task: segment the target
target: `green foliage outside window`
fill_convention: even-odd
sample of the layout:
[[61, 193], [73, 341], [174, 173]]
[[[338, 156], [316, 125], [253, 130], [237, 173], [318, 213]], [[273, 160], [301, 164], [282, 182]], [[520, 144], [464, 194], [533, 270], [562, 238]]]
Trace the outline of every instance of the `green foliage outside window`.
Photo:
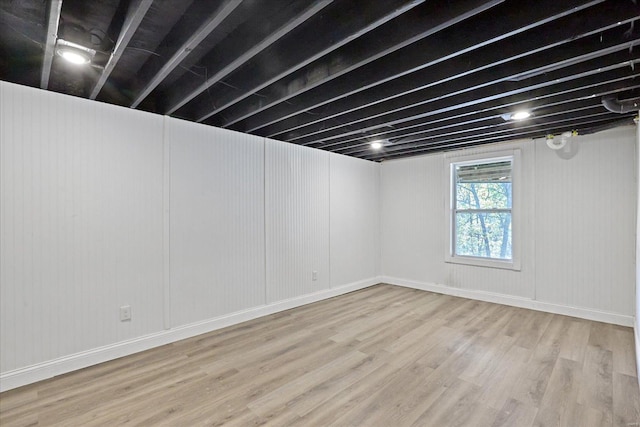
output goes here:
[[511, 214], [512, 202], [511, 161], [502, 161], [498, 162], [460, 166], [456, 166], [455, 173], [455, 255], [489, 258], [508, 260], [512, 259], [512, 251]]

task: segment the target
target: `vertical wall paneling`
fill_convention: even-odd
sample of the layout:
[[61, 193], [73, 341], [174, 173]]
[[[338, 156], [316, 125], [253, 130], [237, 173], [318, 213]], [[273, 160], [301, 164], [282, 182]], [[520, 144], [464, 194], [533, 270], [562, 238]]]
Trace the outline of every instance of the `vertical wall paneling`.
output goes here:
[[[636, 124], [636, 142], [635, 146], [636, 150], [635, 160], [636, 160], [635, 166], [636, 192], [637, 199], [636, 210], [636, 249], [635, 258], [636, 262], [635, 271], [636, 276], [635, 279], [635, 322], [634, 326], [635, 332], [635, 344], [637, 367], [637, 372], [640, 372], [640, 122]], [[638, 375], [639, 387], [640, 385], [640, 375]]]
[[[265, 212], [266, 234], [266, 270], [267, 302], [270, 303], [320, 291], [330, 287], [329, 232], [330, 221], [329, 194], [329, 153], [267, 139], [265, 143]], [[317, 281], [312, 280], [312, 271], [318, 271]]]
[[171, 328], [171, 272], [170, 229], [170, 220], [171, 180], [171, 140], [165, 137], [167, 128], [168, 116], [164, 116], [162, 121], [163, 131], [162, 135], [163, 155], [163, 251], [163, 325], [165, 330]]
[[[113, 347], [131, 341], [133, 352], [233, 321], [235, 312], [241, 320], [340, 292], [341, 285], [374, 279], [381, 268], [383, 275], [417, 283], [434, 283], [448, 289], [499, 295], [632, 317], [639, 321], [640, 288], [634, 301], [634, 260], [634, 226], [638, 192], [634, 146], [640, 143], [640, 135], [629, 126], [577, 138], [577, 151], [571, 159], [561, 159], [540, 140], [477, 148], [466, 153], [513, 146], [522, 149], [523, 203], [523, 263], [521, 272], [448, 264], [443, 261], [443, 154], [386, 162], [380, 165], [306, 148], [26, 87], [0, 81], [0, 387], [9, 376], [41, 366], [30, 380], [46, 378], [47, 372], [65, 372], [74, 367], [73, 355], [94, 352], [117, 357], [126, 353]], [[133, 320], [120, 323], [119, 306], [131, 305]], [[58, 370], [46, 370], [58, 362]], [[26, 384], [23, 378], [10, 384]]]
[[379, 263], [379, 199], [378, 195], [379, 181], [379, 164], [339, 155], [330, 155], [330, 250], [331, 286], [336, 287], [376, 277]]
[[[444, 192], [447, 186], [444, 180], [444, 154], [437, 154], [383, 163], [381, 172], [382, 224], [382, 264], [383, 275], [417, 282], [441, 284], [455, 288], [503, 294], [518, 297], [533, 297], [533, 261], [530, 255], [533, 251], [533, 226], [530, 211], [532, 201], [529, 197], [533, 194], [533, 146], [520, 143], [512, 143], [460, 151], [458, 155], [476, 154], [513, 148], [521, 149], [522, 184], [523, 192], [528, 195], [522, 206], [523, 238], [522, 273], [504, 270], [448, 263], [444, 262], [445, 239]], [[452, 157], [456, 157], [456, 152], [447, 154]]]
[[634, 136], [632, 127], [623, 127], [601, 133], [578, 137], [571, 141], [575, 155], [569, 159], [562, 158], [554, 151], [547, 148], [543, 140], [536, 140], [536, 226], [537, 300], [590, 308], [603, 311], [633, 315], [633, 299], [630, 293], [634, 275], [634, 244], [632, 231], [635, 223], [634, 158]]
[[[325, 152], [31, 88], [0, 82], [0, 390], [5, 390], [270, 313], [375, 284], [379, 267], [379, 165]], [[119, 321], [119, 307], [131, 305], [132, 321]], [[336, 269], [332, 275], [330, 250], [332, 240]], [[334, 207], [331, 211], [331, 184], [334, 188]]]
[[166, 137], [170, 150], [171, 161], [170, 194], [170, 250], [171, 322], [174, 327], [207, 319], [264, 304], [264, 201], [264, 146], [262, 138], [166, 117]]
[[443, 209], [444, 201], [442, 177], [442, 156], [424, 156], [398, 161], [384, 162], [381, 167], [381, 243], [382, 253], [381, 260], [382, 274], [387, 276], [424, 282], [444, 283], [443, 230], [444, 224]]
[[584, 309], [596, 313], [611, 313], [624, 321], [633, 315], [633, 237], [636, 196], [634, 185], [634, 130], [630, 127], [624, 127], [579, 137], [573, 141], [575, 153], [571, 158], [547, 148], [544, 140], [507, 143], [453, 152], [450, 156], [473, 154], [511, 148], [521, 148], [522, 184], [522, 271], [514, 271], [445, 263], [442, 255], [444, 246], [443, 171], [443, 153], [382, 163], [381, 167], [382, 275], [407, 282], [442, 285], [446, 288], [480, 294], [538, 301], [552, 306]]
[[[534, 298], [535, 292], [535, 281], [534, 257], [536, 236], [533, 209], [535, 205], [535, 197], [534, 186], [536, 174], [534, 166], [535, 162], [535, 145], [528, 141], [502, 143], [452, 152], [447, 155], [455, 160], [455, 156], [485, 154], [490, 157], [493, 152], [504, 150], [519, 149], [521, 153], [520, 158], [520, 192], [513, 195], [515, 203], [516, 198], [520, 199], [519, 206], [520, 210], [518, 218], [513, 219], [520, 221], [520, 235], [513, 235], [514, 239], [520, 239], [521, 263], [521, 271], [487, 268], [451, 263], [445, 263], [445, 283], [449, 286], [477, 291], [494, 293], [526, 298]], [[443, 194], [446, 188], [443, 182], [442, 190]], [[442, 248], [444, 252], [444, 241]]]
[[[0, 129], [0, 258], [1, 320], [0, 371], [4, 372], [162, 330], [162, 132], [161, 117], [104, 104], [0, 82], [2, 118]], [[133, 319], [129, 322], [119, 322], [119, 307], [126, 304], [132, 307]]]

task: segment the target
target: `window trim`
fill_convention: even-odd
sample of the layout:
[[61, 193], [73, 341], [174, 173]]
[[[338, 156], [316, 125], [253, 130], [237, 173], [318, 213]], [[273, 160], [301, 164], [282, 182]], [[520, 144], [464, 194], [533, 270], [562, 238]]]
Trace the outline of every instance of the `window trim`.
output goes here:
[[[492, 151], [468, 155], [460, 155], [456, 153], [447, 153], [444, 157], [444, 163], [445, 223], [445, 262], [450, 263], [492, 268], [506, 269], [520, 271], [521, 267], [520, 255], [521, 243], [521, 237], [520, 228], [522, 220], [521, 205], [522, 194], [521, 185], [521, 149], [509, 149], [508, 150]], [[502, 260], [490, 258], [454, 255], [455, 230], [452, 226], [456, 223], [453, 218], [455, 212], [453, 208], [453, 192], [455, 187], [454, 176], [454, 165], [469, 164], [497, 161], [506, 158], [512, 158], [512, 197], [511, 220], [512, 260]]]

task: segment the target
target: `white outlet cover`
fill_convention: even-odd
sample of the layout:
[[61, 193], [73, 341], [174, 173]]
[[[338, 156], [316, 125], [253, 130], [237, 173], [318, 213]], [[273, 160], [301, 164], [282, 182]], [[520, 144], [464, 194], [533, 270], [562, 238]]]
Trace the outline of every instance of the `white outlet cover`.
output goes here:
[[120, 321], [127, 321], [131, 320], [131, 307], [127, 305], [128, 306], [124, 306], [120, 307]]

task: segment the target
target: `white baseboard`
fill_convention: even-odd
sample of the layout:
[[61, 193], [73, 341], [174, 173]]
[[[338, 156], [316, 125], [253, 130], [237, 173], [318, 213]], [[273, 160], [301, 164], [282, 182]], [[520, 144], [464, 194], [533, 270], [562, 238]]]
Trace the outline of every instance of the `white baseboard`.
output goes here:
[[[635, 322], [635, 326], [634, 328], [635, 332], [634, 337], [635, 335], [635, 343], [636, 361], [637, 373], [640, 373], [640, 317], [636, 317]], [[639, 388], [640, 386], [640, 374], [638, 376], [637, 374]]]
[[162, 331], [152, 334], [70, 355], [0, 374], [0, 392], [6, 391], [90, 366], [195, 336], [264, 316], [333, 297], [375, 285], [381, 282], [379, 277], [373, 278], [330, 289], [248, 309], [222, 316]]
[[625, 326], [633, 327], [634, 323], [634, 317], [630, 316], [584, 308], [563, 305], [539, 301], [515, 296], [472, 290], [456, 288], [438, 284], [421, 282], [391, 277], [384, 276], [380, 279], [385, 283], [443, 294], [496, 303], [541, 311], [608, 323]]

